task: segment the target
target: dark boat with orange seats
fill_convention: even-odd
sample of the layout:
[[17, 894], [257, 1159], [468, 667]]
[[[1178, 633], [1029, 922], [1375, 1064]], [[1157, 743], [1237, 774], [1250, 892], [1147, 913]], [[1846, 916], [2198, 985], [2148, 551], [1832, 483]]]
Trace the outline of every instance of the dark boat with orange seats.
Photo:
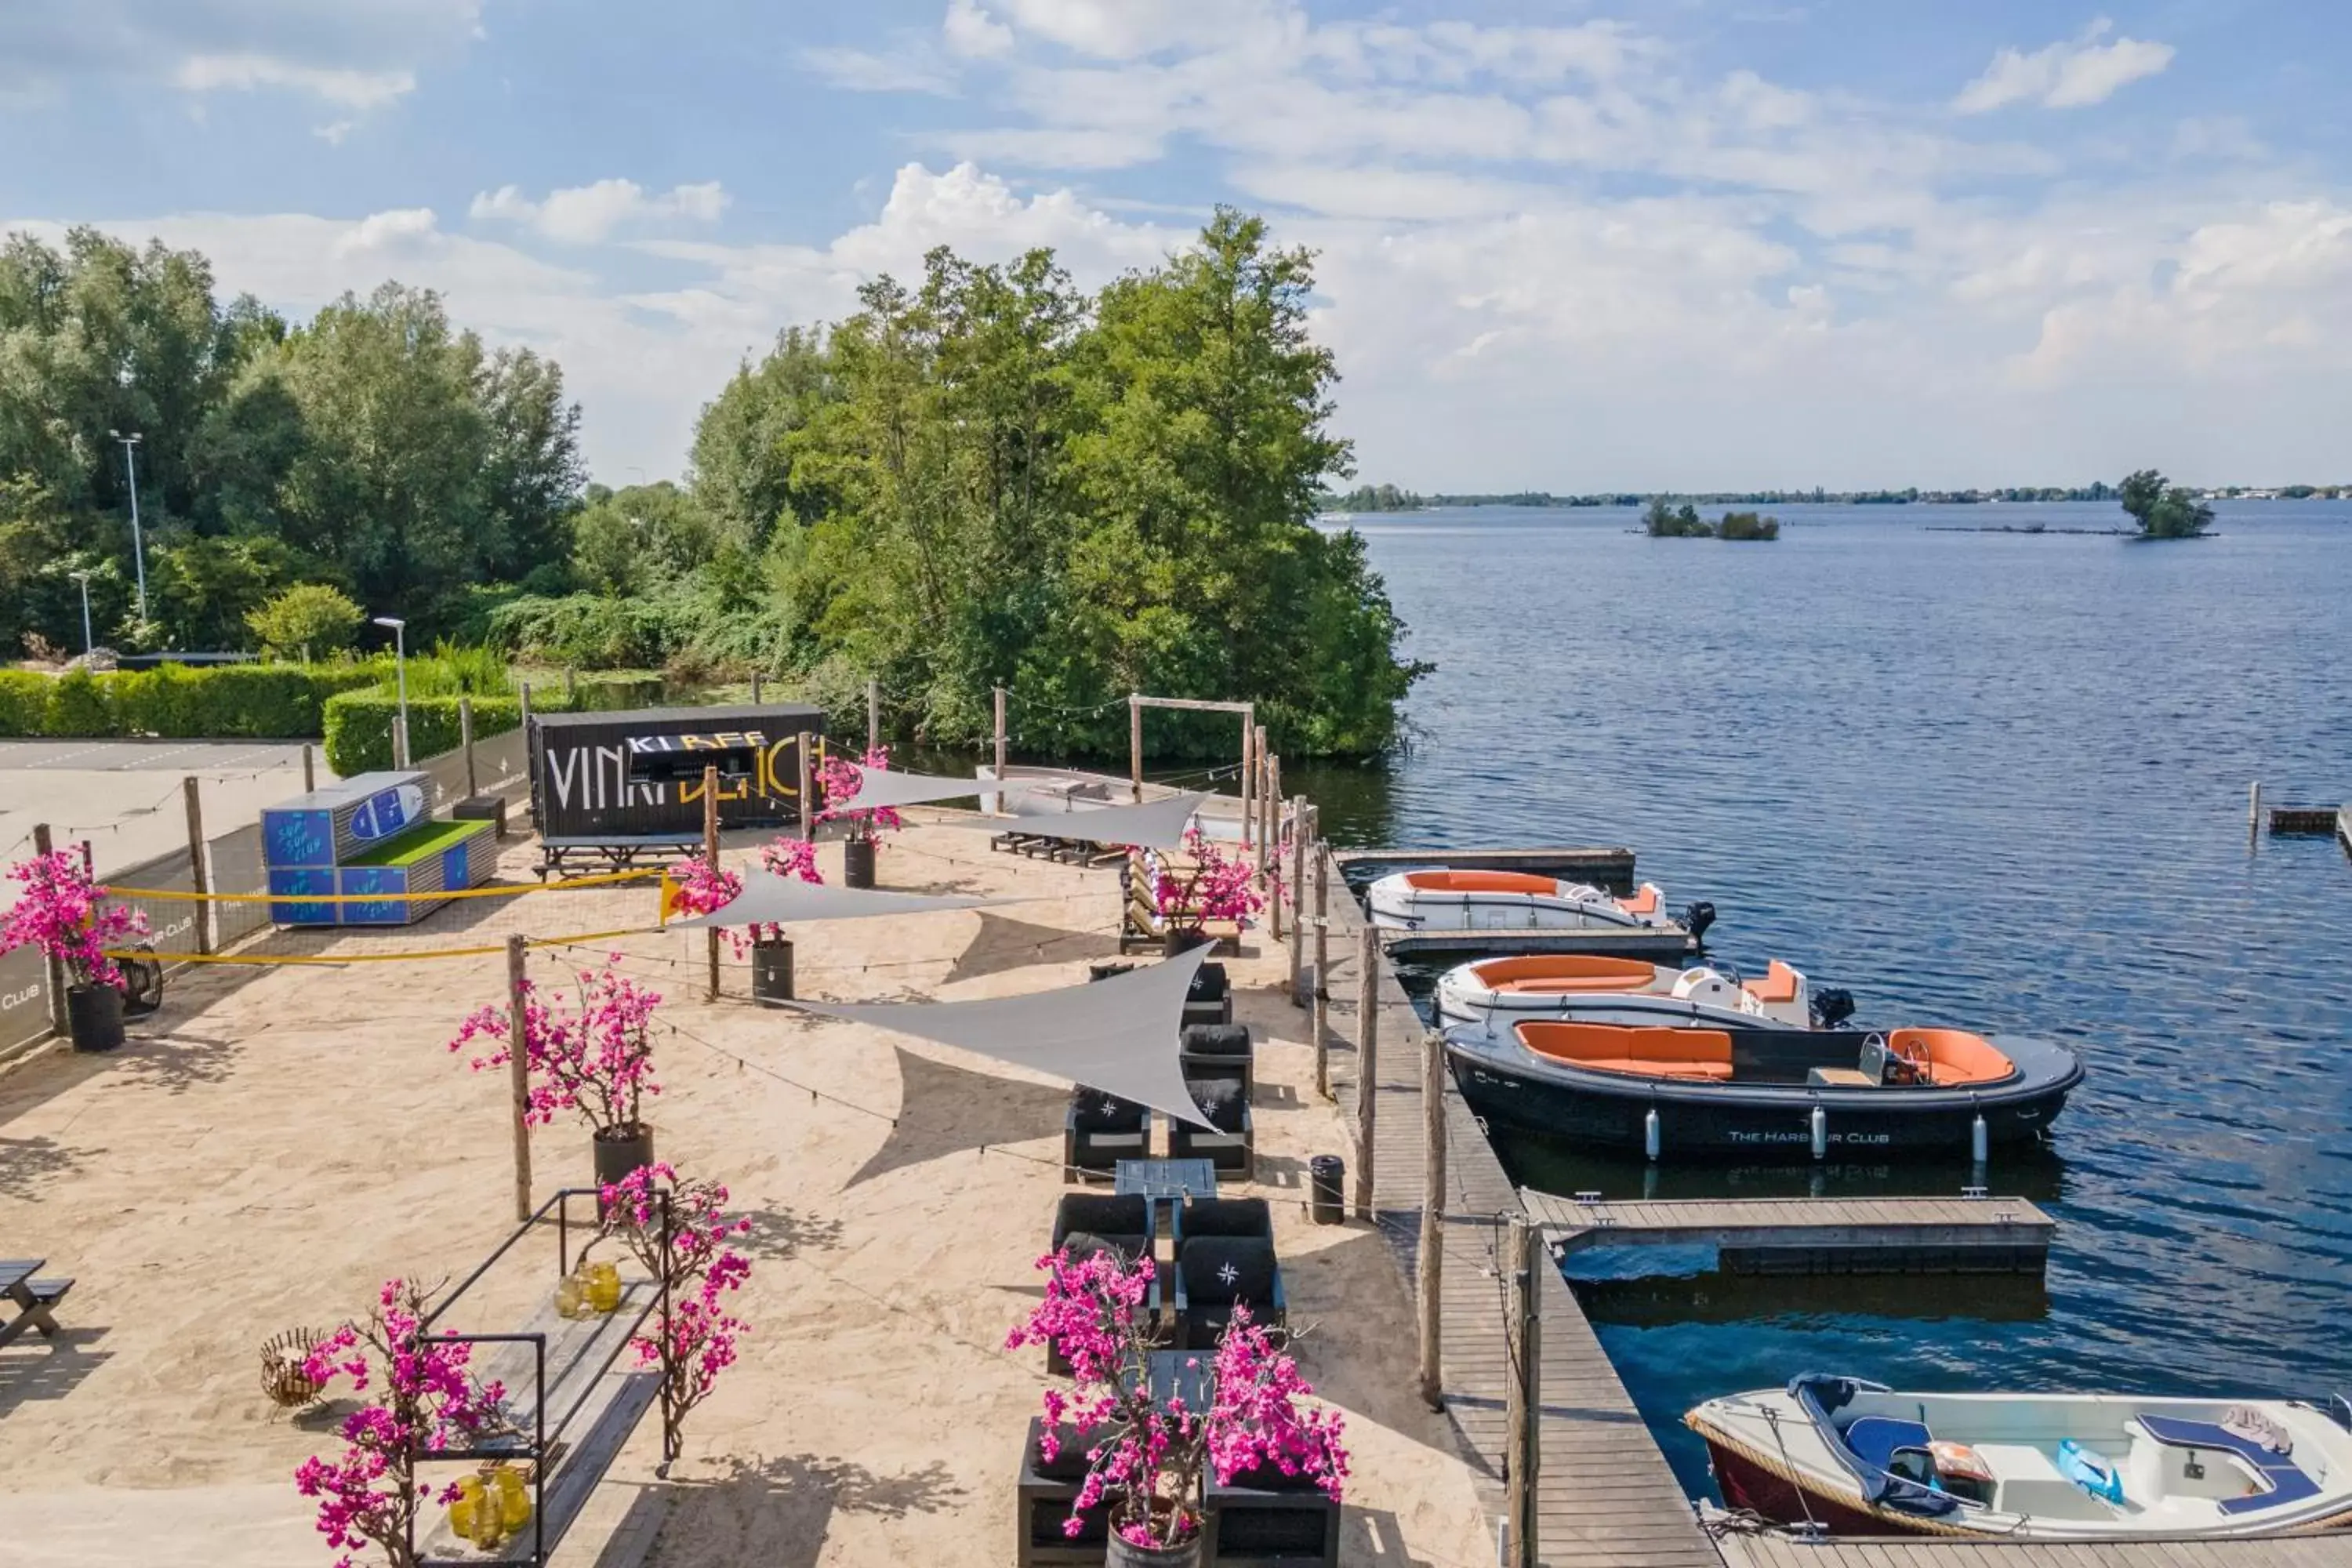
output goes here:
[[1446, 1056], [1465, 1100], [1485, 1123], [1576, 1143], [1641, 1151], [1653, 1159], [1672, 1155], [1969, 1155], [1981, 1161], [1991, 1146], [2043, 1140], [2084, 1072], [2074, 1053], [2052, 1041], [2006, 1037], [1997, 1042], [1958, 1028], [1901, 1028], [1884, 1033], [1841, 1028], [1659, 1026], [1531, 1018], [1497, 1032], [1478, 1022], [1445, 1030]]

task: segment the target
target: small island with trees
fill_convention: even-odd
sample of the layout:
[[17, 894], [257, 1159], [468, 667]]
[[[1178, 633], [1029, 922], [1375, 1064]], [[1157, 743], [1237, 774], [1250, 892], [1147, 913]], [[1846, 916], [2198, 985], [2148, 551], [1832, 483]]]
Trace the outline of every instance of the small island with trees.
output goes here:
[[1713, 524], [1701, 518], [1694, 505], [1686, 501], [1677, 507], [1669, 506], [1669, 497], [1653, 497], [1643, 517], [1643, 531], [1653, 538], [1708, 538], [1738, 542], [1770, 542], [1778, 539], [1780, 527], [1779, 520], [1752, 511], [1727, 511]]
[[2152, 468], [2135, 472], [2124, 479], [2116, 494], [2124, 510], [2138, 524], [2137, 539], [2153, 541], [2204, 537], [2214, 518], [2213, 510], [2188, 488], [2169, 484], [2163, 474]]

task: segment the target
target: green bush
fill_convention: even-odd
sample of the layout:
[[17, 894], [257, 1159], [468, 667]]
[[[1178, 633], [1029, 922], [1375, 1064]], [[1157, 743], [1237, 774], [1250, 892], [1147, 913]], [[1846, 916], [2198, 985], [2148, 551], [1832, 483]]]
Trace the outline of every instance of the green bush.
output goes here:
[[40, 736], [45, 731], [52, 679], [37, 671], [0, 670], [0, 737], [20, 738]]
[[58, 679], [52, 691], [44, 731], [52, 736], [109, 736], [121, 734], [120, 710], [112, 689], [113, 676], [101, 679], [86, 670], [73, 670]]
[[[393, 731], [399, 706], [396, 694], [378, 689], [341, 693], [326, 701], [324, 714], [325, 753], [330, 766], [341, 778], [394, 767]], [[461, 742], [458, 697], [412, 697], [408, 700], [411, 765], [455, 750]], [[483, 697], [473, 699], [474, 730], [477, 741], [518, 728], [520, 722], [520, 701], [511, 698]]]

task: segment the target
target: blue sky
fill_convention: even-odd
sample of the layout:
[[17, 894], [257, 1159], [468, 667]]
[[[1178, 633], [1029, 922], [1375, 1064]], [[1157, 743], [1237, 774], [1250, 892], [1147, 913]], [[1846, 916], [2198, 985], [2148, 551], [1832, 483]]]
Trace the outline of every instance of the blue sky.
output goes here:
[[77, 221], [207, 250], [223, 282], [298, 313], [388, 277], [442, 289], [461, 321], [557, 355], [585, 408], [588, 455], [607, 480], [679, 473], [695, 410], [782, 325], [843, 314], [858, 282], [943, 242], [990, 258], [1047, 243], [1088, 283], [1177, 247], [1215, 202], [1240, 203], [1321, 256], [1316, 327], [1341, 363], [1339, 420], [1365, 477], [1427, 488], [1611, 488], [2078, 482], [2154, 462], [2198, 482], [2352, 479], [2339, 439], [2352, 366], [2351, 7], [2312, 0], [2179, 0], [2074, 8], [2047, 0], [1688, 0], [1354, 5], [1316, 0], [887, 0], [853, 5], [709, 0], [7, 0], [0, 13], [0, 225], [44, 231]]

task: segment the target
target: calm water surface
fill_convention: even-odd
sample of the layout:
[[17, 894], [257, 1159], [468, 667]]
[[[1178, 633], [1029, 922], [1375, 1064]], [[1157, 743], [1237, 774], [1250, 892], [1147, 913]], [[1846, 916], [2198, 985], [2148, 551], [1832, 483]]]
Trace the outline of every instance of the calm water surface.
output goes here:
[[[1992, 1184], [2045, 1201], [2062, 1223], [2045, 1288], [2016, 1282], [1608, 1279], [1583, 1288], [1608, 1349], [1687, 1487], [1706, 1489], [1705, 1457], [1678, 1419], [1698, 1400], [1819, 1367], [1916, 1386], [2352, 1393], [2352, 867], [2328, 840], [2267, 840], [2248, 853], [2245, 789], [2258, 776], [2273, 802], [2352, 799], [2352, 502], [2224, 506], [2218, 539], [2154, 546], [2103, 537], [1933, 531], [1932, 524], [2112, 527], [2112, 507], [1785, 508], [1777, 544], [1646, 540], [1628, 511], [1481, 510], [1359, 520], [1421, 657], [1440, 667], [1415, 692], [1411, 752], [1384, 771], [1289, 771], [1343, 842], [1412, 845], [1626, 843], [1675, 905], [1705, 897], [1722, 910], [1710, 947], [1751, 973], [1775, 955], [1857, 995], [1864, 1023], [1939, 1022], [2066, 1037], [2091, 1068], [2047, 1157], [1996, 1160]], [[1952, 1192], [1964, 1169], [1669, 1169], [1518, 1151], [1522, 1178], [1560, 1191], [1685, 1194]]]

